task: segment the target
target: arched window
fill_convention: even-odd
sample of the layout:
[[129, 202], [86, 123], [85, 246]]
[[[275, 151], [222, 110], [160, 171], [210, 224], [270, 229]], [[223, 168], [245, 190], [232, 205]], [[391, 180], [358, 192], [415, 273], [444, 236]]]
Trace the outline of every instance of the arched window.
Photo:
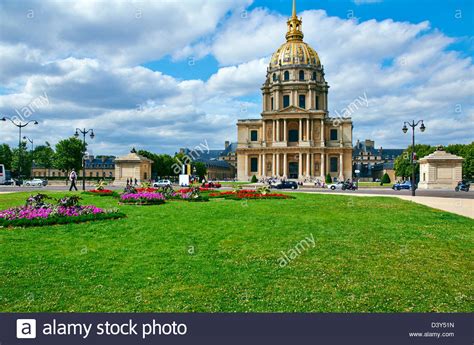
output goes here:
[[299, 72], [299, 80], [301, 81], [305, 80], [305, 75], [303, 70], [302, 70], [300, 71]]
[[315, 81], [317, 79], [317, 75], [316, 72], [313, 72], [313, 80]]
[[289, 80], [289, 73], [290, 72], [286, 71], [284, 73], [284, 80], [287, 81]]
[[277, 77], [275, 73], [273, 75], [273, 81], [276, 81], [277, 79]]

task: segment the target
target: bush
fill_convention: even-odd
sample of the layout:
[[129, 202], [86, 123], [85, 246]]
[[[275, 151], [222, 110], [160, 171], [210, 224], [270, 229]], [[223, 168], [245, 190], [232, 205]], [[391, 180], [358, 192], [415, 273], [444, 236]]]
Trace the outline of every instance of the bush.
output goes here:
[[391, 182], [389, 175], [386, 173], [385, 173], [382, 178], [381, 181], [382, 184], [387, 184]]
[[254, 175], [253, 175], [251, 179], [251, 183], [257, 183], [258, 181], [257, 177]]
[[329, 173], [326, 175], [326, 181], [325, 181], [327, 184], [332, 183], [332, 179]]

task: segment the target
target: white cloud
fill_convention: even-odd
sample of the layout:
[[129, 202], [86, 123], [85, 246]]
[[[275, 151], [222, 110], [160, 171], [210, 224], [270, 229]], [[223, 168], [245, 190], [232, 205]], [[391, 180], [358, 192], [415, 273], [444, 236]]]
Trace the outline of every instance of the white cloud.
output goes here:
[[[42, 122], [38, 127], [25, 129], [38, 143], [44, 140], [55, 142], [72, 133], [76, 126], [93, 127], [97, 133], [96, 140], [91, 149], [98, 153], [122, 154], [134, 146], [169, 152], [207, 140], [213, 147], [221, 147], [224, 140], [235, 139], [237, 118], [258, 117], [261, 110], [260, 88], [264, 81], [269, 56], [284, 42], [286, 18], [261, 7], [242, 15], [248, 0], [214, 2], [201, 0], [193, 2], [121, 2], [107, 3], [98, 1], [76, 2], [5, 2], [0, 25], [0, 38], [2, 87], [0, 91], [0, 114], [9, 115], [46, 91], [51, 102], [32, 116]], [[301, 12], [305, 40], [317, 50], [323, 63], [330, 88], [329, 98], [331, 113], [341, 109], [365, 92], [369, 100], [369, 108], [361, 108], [354, 115], [354, 139], [373, 138], [380, 146], [405, 147], [409, 141], [399, 130], [405, 120], [423, 118], [428, 129], [418, 140], [432, 144], [472, 141], [474, 70], [472, 61], [447, 48], [456, 40], [430, 27], [430, 22], [412, 23], [389, 20], [360, 22], [328, 16], [323, 10]], [[207, 80], [182, 80], [138, 65], [168, 55], [176, 59], [199, 58], [211, 53], [222, 66]], [[0, 122], [0, 136], [12, 145], [17, 139], [16, 128]], [[27, 20], [25, 14], [28, 8], [35, 9], [35, 18]], [[135, 21], [136, 8], [142, 9], [142, 17]]]

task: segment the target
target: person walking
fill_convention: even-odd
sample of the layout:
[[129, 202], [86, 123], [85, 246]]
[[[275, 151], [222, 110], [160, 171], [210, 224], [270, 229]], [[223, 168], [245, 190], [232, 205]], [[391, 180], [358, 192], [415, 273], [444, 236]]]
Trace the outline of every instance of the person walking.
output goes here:
[[77, 175], [74, 168], [72, 170], [69, 176], [69, 180], [71, 181], [71, 185], [69, 189], [71, 192], [73, 187], [76, 191], [78, 190], [76, 186], [77, 176]]

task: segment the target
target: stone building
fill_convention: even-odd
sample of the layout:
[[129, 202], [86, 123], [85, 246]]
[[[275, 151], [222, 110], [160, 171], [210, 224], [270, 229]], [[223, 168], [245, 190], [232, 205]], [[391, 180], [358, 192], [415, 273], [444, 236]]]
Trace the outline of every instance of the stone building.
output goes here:
[[207, 174], [206, 178], [209, 180], [230, 180], [235, 178], [237, 161], [236, 156], [236, 150], [237, 144], [225, 141], [223, 150], [209, 150], [205, 151], [197, 150], [193, 150], [186, 148], [181, 148], [179, 152], [188, 156], [190, 160], [197, 162], [201, 162], [205, 164], [207, 169]]
[[136, 150], [132, 149], [130, 153], [125, 156], [121, 157], [115, 159], [115, 178], [114, 185], [126, 185], [127, 179], [131, 179], [133, 180], [137, 179], [138, 183], [144, 182], [148, 182], [151, 178], [151, 172], [153, 161], [137, 154]]
[[[101, 156], [95, 157], [91, 155], [85, 159], [86, 173], [86, 178], [93, 179], [113, 179], [115, 176], [115, 156]], [[33, 163], [32, 170], [32, 177], [51, 178], [61, 177], [68, 178], [68, 172], [59, 169], [53, 168], [45, 168], [37, 164]], [[79, 178], [82, 178], [82, 169], [76, 173], [78, 173]]]
[[395, 159], [404, 153], [404, 149], [385, 149], [381, 147], [377, 148], [374, 141], [367, 138], [365, 141], [357, 141], [353, 148], [353, 172], [359, 171], [353, 175], [360, 181], [374, 181], [381, 178], [386, 172], [393, 183], [397, 178], [395, 174], [394, 165]]
[[436, 151], [424, 157], [419, 160], [420, 168], [420, 181], [417, 188], [424, 189], [454, 189], [458, 182], [462, 180], [462, 168], [463, 158], [446, 152], [441, 146]]
[[352, 177], [352, 120], [348, 118], [330, 118], [328, 111], [328, 84], [325, 79], [324, 70], [316, 51], [303, 41], [302, 20], [296, 16], [296, 5], [294, 0], [292, 17], [287, 21], [288, 29], [285, 42], [273, 55], [268, 68], [265, 82], [261, 88], [263, 97], [263, 109], [260, 119], [239, 120], [237, 124], [238, 132], [237, 163], [238, 180], [248, 181], [254, 174], [258, 177], [278, 177], [303, 180], [316, 178], [323, 179], [328, 172], [334, 178], [343, 179]]

